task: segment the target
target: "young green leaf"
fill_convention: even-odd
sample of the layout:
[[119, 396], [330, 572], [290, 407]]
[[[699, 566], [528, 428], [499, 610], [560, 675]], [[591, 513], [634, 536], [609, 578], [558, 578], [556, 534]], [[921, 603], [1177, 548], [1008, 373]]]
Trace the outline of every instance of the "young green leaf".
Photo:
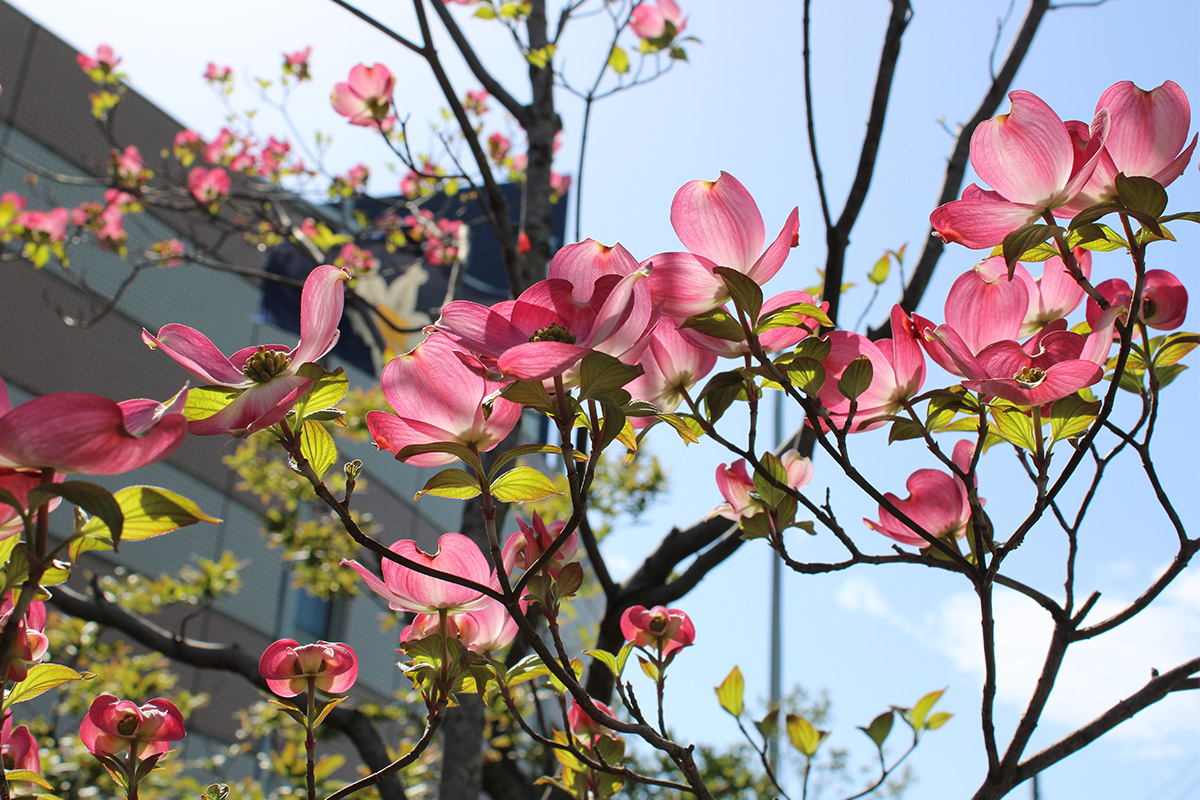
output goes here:
[[736, 718], [740, 718], [744, 710], [744, 680], [738, 666], [734, 666], [732, 670], [715, 690], [721, 707]]

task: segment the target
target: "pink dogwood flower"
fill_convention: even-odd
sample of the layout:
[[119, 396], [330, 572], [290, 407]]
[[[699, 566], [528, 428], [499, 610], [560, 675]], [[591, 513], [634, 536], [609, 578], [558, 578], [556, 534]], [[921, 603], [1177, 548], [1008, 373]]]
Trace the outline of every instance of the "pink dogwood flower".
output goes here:
[[299, 83], [310, 79], [309, 66], [309, 59], [313, 48], [309, 46], [289, 54], [284, 53], [284, 62], [283, 69], [285, 75], [294, 75]]
[[361, 63], [351, 69], [348, 81], [335, 84], [331, 97], [334, 110], [341, 115], [349, 118], [349, 124], [374, 128], [385, 132], [393, 126], [395, 117], [390, 114], [395, 78], [386, 66], [378, 64], [369, 67]]
[[165, 403], [147, 399], [135, 399], [118, 403], [100, 396], [80, 393], [57, 393], [39, 396], [13, 410], [5, 386], [0, 379], [0, 468], [27, 470], [50, 469], [58, 473], [83, 473], [97, 475], [119, 474], [163, 460], [178, 447], [186, 434], [186, 422], [181, 412], [186, 400], [186, 388]]
[[268, 646], [261, 656], [258, 672], [266, 681], [271, 691], [283, 697], [292, 697], [308, 691], [310, 679], [315, 689], [330, 694], [344, 694], [354, 685], [358, 672], [358, 661], [354, 650], [346, 644], [320, 641], [311, 644], [301, 645], [293, 639], [281, 639]]
[[[1197, 135], [1187, 144], [1187, 135], [1191, 119], [1189, 102], [1184, 90], [1171, 80], [1152, 90], [1144, 91], [1129, 81], [1122, 81], [1108, 88], [1097, 101], [1097, 111], [1106, 108], [1111, 118], [1109, 133], [1093, 173], [1078, 197], [1062, 210], [1066, 216], [1088, 206], [1117, 199], [1116, 176], [1123, 173], [1126, 177], [1145, 176], [1166, 187], [1183, 173], [1197, 145]], [[1086, 130], [1074, 129], [1078, 147], [1085, 148], [1091, 143]]]
[[[538, 512], [534, 512], [529, 525], [520, 517], [515, 518], [520, 530], [512, 534], [505, 540], [502, 551], [502, 561], [506, 570], [510, 575], [516, 569], [528, 570], [548, 549], [566, 526], [565, 521], [557, 521], [546, 524]], [[578, 553], [579, 537], [577, 531], [571, 533], [551, 558], [547, 566], [549, 573], [555, 578], [564, 566], [575, 559]]]
[[860, 357], [867, 357], [873, 369], [871, 385], [856, 399], [858, 405], [853, 432], [869, 430], [885, 423], [877, 418], [897, 413], [907, 401], [919, 393], [925, 378], [925, 362], [912, 321], [897, 303], [890, 312], [893, 338], [873, 342], [855, 332], [833, 331], [826, 337], [832, 348], [823, 363], [827, 378], [819, 392], [819, 398], [837, 425], [845, 425], [850, 409], [850, 400], [841, 393], [838, 384], [850, 364]]
[[663, 659], [677, 651], [694, 643], [695, 637], [694, 625], [686, 613], [678, 609], [669, 609], [662, 606], [655, 606], [649, 609], [639, 605], [626, 609], [622, 615], [620, 622], [621, 631], [626, 641], [637, 647], [654, 651]]
[[674, 0], [656, 0], [656, 5], [652, 6], [648, 1], [640, 3], [631, 13], [629, 27], [639, 38], [652, 40], [662, 37], [666, 31], [666, 23], [670, 22], [673, 26], [676, 34], [682, 33], [686, 27], [686, 20]]
[[[1149, 327], [1160, 330], [1173, 330], [1181, 326], [1187, 317], [1188, 291], [1175, 275], [1165, 270], [1154, 269], [1146, 271], [1145, 284], [1139, 318]], [[1111, 304], [1125, 310], [1130, 309], [1133, 299], [1133, 290], [1125, 280], [1117, 278], [1102, 282], [1095, 288]], [[1102, 315], [1097, 301], [1089, 299], [1086, 314], [1089, 325], [1095, 325]]]
[[[710, 516], [721, 516], [734, 521], [755, 515], [764, 510], [763, 506], [749, 494], [757, 491], [752, 478], [748, 473], [745, 459], [739, 459], [729, 465], [721, 464], [716, 471], [716, 480], [719, 490], [726, 501], [715, 508]], [[804, 457], [795, 449], [791, 449], [782, 454], [780, 459], [786, 471], [790, 488], [798, 490], [803, 489], [812, 479], [814, 472], [811, 459]]]
[[231, 189], [231, 181], [225, 169], [217, 168], [209, 170], [201, 167], [195, 167], [190, 171], [188, 179], [188, 189], [197, 202], [210, 207], [227, 198]]
[[1114, 306], [1100, 315], [1088, 337], [1065, 330], [1065, 320], [1052, 323], [1023, 344], [1012, 339], [993, 342], [975, 353], [951, 325], [943, 325], [932, 328], [922, 321], [921, 329], [926, 350], [940, 362], [947, 359], [964, 378], [963, 387], [1025, 407], [1041, 406], [1072, 394], [1099, 381], [1112, 343], [1113, 327], [1121, 309]]
[[139, 706], [130, 701], [121, 700], [110, 694], [102, 694], [94, 700], [80, 727], [80, 736], [86, 748], [94, 755], [116, 757], [131, 749], [134, 758], [143, 758], [168, 751], [170, 743], [185, 737], [184, 722], [181, 712], [172, 702], [158, 698]]
[[192, 328], [178, 324], [167, 324], [156, 337], [144, 330], [141, 338], [152, 349], [161, 349], [192, 375], [206, 384], [242, 391], [230, 404], [210, 417], [190, 422], [189, 429], [193, 434], [208, 435], [227, 433], [236, 436], [244, 436], [278, 423], [314, 380], [297, 374], [300, 367], [324, 357], [338, 340], [338, 326], [343, 308], [343, 282], [349, 277], [345, 271], [332, 265], [316, 267], [305, 281], [301, 299], [300, 341], [291, 349], [278, 345], [250, 346], [226, 358], [206, 336]]
[[647, 275], [620, 245], [608, 249], [590, 240], [560, 249], [548, 267], [550, 277], [530, 287], [516, 299], [488, 307], [466, 301], [454, 301], [445, 306], [436, 327], [450, 335], [458, 345], [479, 356], [484, 363], [510, 380], [541, 381], [568, 372], [593, 350], [632, 362], [641, 356], [658, 317], [643, 279]]
[[798, 238], [798, 209], [793, 209], [775, 240], [763, 251], [765, 229], [761, 214], [751, 195], [737, 179], [723, 171], [716, 181], [692, 180], [678, 190], [671, 206], [671, 224], [688, 252], [662, 253], [642, 263], [651, 265], [650, 282], [652, 295], [665, 316], [680, 319], [718, 307], [731, 299], [724, 283], [712, 270], [718, 266], [731, 268], [746, 275], [761, 287], [778, 272]]
[[[447, 615], [446, 622], [447, 635], [458, 638], [469, 651], [487, 655], [499, 651], [511, 644], [519, 629], [517, 623], [508, 613], [504, 605], [498, 601], [488, 598], [486, 604], [478, 609]], [[411, 625], [400, 634], [400, 642], [422, 639], [437, 633], [441, 630], [440, 614], [418, 614]], [[520, 608], [525, 609], [526, 605], [522, 600]]]
[[[955, 540], [965, 535], [971, 514], [966, 486], [956, 477], [935, 469], [920, 469], [911, 474], [906, 483], [909, 495], [905, 500], [888, 491], [884, 496], [887, 500], [935, 539]], [[874, 521], [864, 518], [864, 522], [869, 528], [904, 544], [926, 548], [932, 544], [881, 505], [878, 509], [879, 521]], [[955, 446], [952, 459], [957, 467], [966, 472], [969, 467], [974, 445], [968, 440], [961, 440]]]
[[83, 53], [77, 54], [76, 59], [78, 64], [83, 70], [88, 72], [100, 70], [107, 74], [111, 74], [123, 59], [116, 57], [112, 47], [106, 44], [100, 44], [94, 57]]
[[[816, 319], [801, 315], [794, 324], [770, 329], [756, 336], [763, 353], [770, 354], [792, 347], [818, 330], [820, 326]], [[751, 352], [746, 340], [733, 341], [703, 334], [691, 327], [678, 330], [684, 339], [698, 347], [722, 357], [738, 358]], [[760, 318], [770, 313], [798, 303], [807, 303], [828, 311], [829, 305], [828, 301], [817, 303], [811, 294], [805, 291], [790, 290], [766, 299], [760, 311]]]
[[1100, 108], [1092, 121], [1086, 150], [1077, 155], [1067, 126], [1046, 103], [1029, 91], [1010, 92], [1011, 111], [980, 124], [972, 135], [970, 151], [972, 165], [979, 177], [993, 188], [989, 192], [972, 183], [964, 192], [962, 198], [939, 207], [930, 216], [931, 225], [946, 242], [956, 242], [975, 250], [1000, 244], [1008, 234], [1067, 204], [1077, 195], [1092, 176], [1109, 132], [1110, 117], [1108, 109]]
[[[392, 610], [434, 615], [443, 610], [454, 613], [482, 608], [489, 598], [476, 590], [420, 573], [386, 558], [382, 563], [382, 580], [356, 561], [343, 559], [342, 564], [352, 567], [375, 593], [387, 600]], [[458, 533], [446, 533], [439, 538], [438, 549], [433, 555], [422, 552], [412, 540], [400, 540], [387, 548], [396, 554], [435, 570], [468, 579], [485, 586], [498, 586], [490, 565], [478, 545], [469, 538]]]
[[232, 71], [230, 66], [220, 66], [211, 61], [207, 63], [203, 78], [211, 84], [223, 84], [232, 80]]
[[39, 774], [41, 770], [40, 754], [37, 742], [27, 726], [23, 725], [13, 728], [11, 715], [5, 715], [3, 723], [0, 727], [0, 757], [6, 771], [23, 770]]
[[[397, 454], [407, 445], [451, 442], [484, 452], [491, 450], [505, 438], [520, 420], [521, 405], [500, 397], [490, 400], [490, 410], [483, 407], [483, 399], [502, 388], [502, 384], [482, 377], [459, 359], [474, 360], [465, 353], [459, 353], [447, 336], [435, 332], [410, 353], [393, 358], [383, 369], [382, 386], [385, 399], [396, 414], [380, 411], [369, 411], [366, 419], [369, 431], [380, 449]], [[458, 460], [456, 455], [435, 452], [409, 456], [405, 461], [416, 466], [436, 466]]]
[[65, 208], [56, 208], [49, 211], [41, 211], [37, 210], [22, 212], [15, 217], [14, 224], [23, 228], [32, 240], [40, 243], [61, 242], [66, 239], [66, 229], [69, 219], [69, 211]]

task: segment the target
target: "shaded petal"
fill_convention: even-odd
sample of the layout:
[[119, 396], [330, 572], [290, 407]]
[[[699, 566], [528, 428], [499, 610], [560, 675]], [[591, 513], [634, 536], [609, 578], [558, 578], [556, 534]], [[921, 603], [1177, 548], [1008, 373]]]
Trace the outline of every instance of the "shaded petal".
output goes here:
[[444, 306], [435, 327], [447, 333], [464, 347], [472, 352], [493, 357], [497, 357], [510, 347], [528, 342], [529, 334], [518, 329], [504, 312], [511, 312], [513, 306], [511, 302], [499, 304], [491, 308], [469, 301], [454, 301]]
[[498, 358], [498, 367], [502, 373], [524, 381], [543, 380], [561, 374], [578, 363], [591, 351], [587, 348], [562, 342], [547, 341], [527, 343], [510, 348]]
[[548, 279], [563, 279], [572, 283], [574, 299], [580, 303], [589, 303], [595, 281], [605, 275], [626, 276], [640, 268], [637, 261], [620, 243], [608, 247], [591, 238], [581, 242], [564, 246], [555, 254], [548, 267], [547, 275]]
[[1025, 386], [1013, 379], [994, 379], [974, 381], [963, 381], [966, 388], [1000, 398], [1024, 407], [1041, 406], [1075, 393], [1083, 387], [1093, 385], [1101, 379], [1103, 372], [1101, 367], [1089, 361], [1073, 360], [1052, 365], [1046, 372], [1042, 380], [1032, 387]]
[[942, 239], [948, 242], [956, 242], [971, 249], [984, 249], [1000, 244], [1009, 233], [1039, 219], [1043, 208], [1039, 206], [1012, 202], [993, 196], [950, 201], [930, 214], [930, 223]]

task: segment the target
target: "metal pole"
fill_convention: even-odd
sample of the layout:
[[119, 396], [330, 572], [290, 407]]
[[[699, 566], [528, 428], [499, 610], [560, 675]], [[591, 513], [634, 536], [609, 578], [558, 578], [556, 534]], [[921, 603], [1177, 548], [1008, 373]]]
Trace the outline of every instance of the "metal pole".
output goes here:
[[[771, 607], [770, 665], [770, 704], [772, 708], [779, 708], [782, 696], [782, 562], [772, 549], [770, 553], [772, 574], [770, 599]], [[777, 447], [783, 443], [783, 392], [775, 394], [774, 437]], [[770, 762], [777, 770], [779, 761], [779, 736], [777, 735], [768, 743]]]

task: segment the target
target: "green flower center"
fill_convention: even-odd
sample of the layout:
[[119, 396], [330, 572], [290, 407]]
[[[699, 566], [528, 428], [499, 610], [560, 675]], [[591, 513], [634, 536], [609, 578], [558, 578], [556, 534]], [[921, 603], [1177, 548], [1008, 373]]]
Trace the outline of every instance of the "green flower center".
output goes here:
[[1027, 366], [1014, 375], [1014, 380], [1021, 384], [1023, 388], [1029, 389], [1038, 385], [1045, 377], [1045, 371], [1039, 368]]
[[551, 341], [572, 344], [576, 344], [576, 336], [563, 326], [556, 323], [551, 324], [538, 330], [530, 336], [529, 342], [544, 342]]
[[291, 361], [287, 354], [279, 351], [267, 350], [260, 345], [255, 354], [248, 359], [243, 368], [243, 374], [249, 380], [256, 383], [266, 383], [286, 371], [290, 365]]

